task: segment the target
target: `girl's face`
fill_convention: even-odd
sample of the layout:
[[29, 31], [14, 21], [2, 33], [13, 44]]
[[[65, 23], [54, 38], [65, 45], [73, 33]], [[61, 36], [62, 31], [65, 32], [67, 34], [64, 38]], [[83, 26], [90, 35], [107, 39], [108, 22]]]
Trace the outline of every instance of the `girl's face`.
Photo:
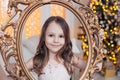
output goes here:
[[56, 55], [58, 51], [63, 47], [65, 43], [65, 39], [63, 31], [59, 24], [57, 24], [57, 23], [53, 21], [53, 22], [50, 23], [46, 31], [45, 39], [45, 43], [50, 53], [55, 53]]

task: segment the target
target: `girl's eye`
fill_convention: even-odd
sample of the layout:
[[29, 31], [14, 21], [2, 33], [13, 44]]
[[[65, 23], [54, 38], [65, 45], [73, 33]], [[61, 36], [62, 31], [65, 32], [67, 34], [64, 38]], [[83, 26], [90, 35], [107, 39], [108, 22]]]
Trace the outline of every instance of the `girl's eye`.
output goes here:
[[51, 37], [55, 36], [52, 34], [47, 35], [50, 37]]
[[64, 38], [64, 35], [61, 35], [58, 37], [63, 38]]

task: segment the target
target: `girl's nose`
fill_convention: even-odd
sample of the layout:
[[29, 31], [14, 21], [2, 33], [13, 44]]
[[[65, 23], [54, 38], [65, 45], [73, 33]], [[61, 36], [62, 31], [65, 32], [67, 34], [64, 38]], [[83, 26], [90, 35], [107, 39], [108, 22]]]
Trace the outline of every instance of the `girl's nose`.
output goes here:
[[59, 38], [57, 37], [55, 37], [54, 40], [54, 42], [59, 42]]

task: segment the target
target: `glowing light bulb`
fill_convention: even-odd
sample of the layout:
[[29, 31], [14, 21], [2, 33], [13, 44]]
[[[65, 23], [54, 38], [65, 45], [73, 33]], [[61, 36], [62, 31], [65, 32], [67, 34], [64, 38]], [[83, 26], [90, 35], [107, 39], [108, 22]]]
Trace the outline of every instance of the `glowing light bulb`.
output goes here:
[[110, 43], [108, 43], [108, 46], [110, 46]]
[[86, 38], [85, 40], [84, 38], [84, 42], [87, 42]]
[[115, 32], [117, 29], [117, 27], [114, 27]]
[[98, 5], [99, 4], [96, 0], [95, 4]]
[[112, 59], [111, 55], [109, 58], [110, 59]]
[[88, 45], [85, 47], [88, 48]]
[[81, 38], [84, 39], [85, 38], [82, 34]]
[[114, 47], [114, 44], [112, 44], [111, 47]]
[[115, 54], [111, 55], [115, 58]]
[[112, 63], [116, 64], [118, 62], [115, 61]]
[[114, 30], [110, 29], [110, 33], [111, 32]]
[[87, 57], [89, 53], [87, 50], [86, 53]]

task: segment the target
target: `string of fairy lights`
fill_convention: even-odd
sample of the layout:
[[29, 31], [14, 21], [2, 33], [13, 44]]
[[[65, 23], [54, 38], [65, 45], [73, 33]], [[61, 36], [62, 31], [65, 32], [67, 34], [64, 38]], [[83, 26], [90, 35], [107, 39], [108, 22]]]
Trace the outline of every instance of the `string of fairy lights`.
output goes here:
[[103, 29], [104, 34], [104, 38], [103, 42], [104, 46], [103, 44], [104, 52], [104, 54], [108, 56], [111, 62], [112, 60], [113, 64], [117, 64], [117, 58], [118, 60], [117, 56], [120, 55], [120, 44], [118, 44], [118, 38], [120, 37], [119, 32], [120, 27], [119, 23], [117, 19], [118, 19], [118, 13], [117, 15], [118, 11], [118, 4], [117, 6], [118, 1], [116, 0], [94, 0], [96, 1], [91, 1], [90, 7], [91, 6], [92, 8], [94, 13], [97, 14], [99, 20], [99, 24], [100, 24], [102, 29]]
[[[100, 22], [98, 22], [101, 26], [102, 30], [104, 33], [103, 47], [104, 49], [103, 54], [107, 55], [110, 61], [114, 62], [112, 63], [116, 65], [119, 61], [118, 62], [119, 57], [117, 56], [120, 56], [120, 44], [118, 44], [119, 38], [120, 40], [120, 35], [119, 33], [120, 29], [120, 25], [118, 19], [118, 11], [119, 13], [118, 8], [119, 10], [117, 3], [118, 5], [118, 1], [116, 0], [91, 0], [90, 6], [95, 14], [97, 14], [99, 20], [98, 21]], [[84, 54], [84, 56], [88, 56], [89, 52], [88, 54], [88, 45], [87, 36], [86, 38], [85, 34], [81, 34], [80, 37], [80, 39], [84, 42], [82, 43], [82, 47]]]
[[82, 42], [83, 40], [82, 47], [84, 53], [84, 56], [88, 56], [89, 51], [88, 50], [88, 41], [85, 35], [82, 35], [81, 38]]
[[83, 27], [79, 27], [79, 34], [77, 34], [77, 39], [82, 41], [82, 45], [81, 45], [83, 52], [84, 56], [83, 59], [87, 60], [89, 53], [89, 49], [88, 51], [89, 46], [88, 45], [88, 41], [87, 37], [85, 33], [85, 31]]

